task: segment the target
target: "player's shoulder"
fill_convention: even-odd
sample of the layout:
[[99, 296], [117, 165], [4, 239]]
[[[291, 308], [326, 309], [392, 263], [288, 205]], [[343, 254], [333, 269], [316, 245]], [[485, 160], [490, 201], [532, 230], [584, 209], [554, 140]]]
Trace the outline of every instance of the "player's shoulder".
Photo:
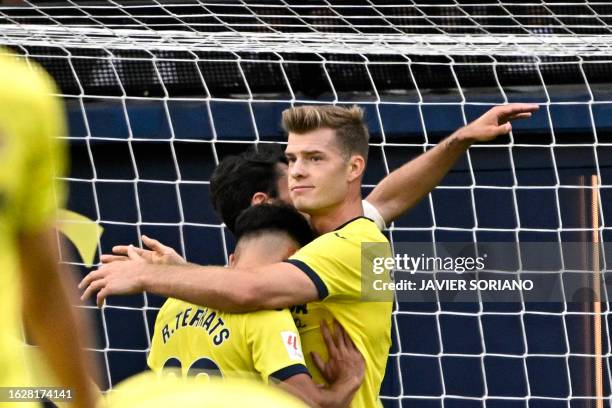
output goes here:
[[263, 323], [270, 324], [275, 321], [280, 322], [284, 322], [288, 319], [292, 321], [293, 318], [289, 309], [275, 309], [273, 310], [261, 310], [243, 314], [240, 314], [244, 320], [250, 323], [265, 322]]
[[282, 337], [283, 333], [288, 332], [297, 333], [297, 329], [294, 321], [289, 309], [281, 309], [277, 310], [264, 310], [235, 315], [240, 317], [244, 333], [247, 339], [257, 339], [265, 341], [278, 335]]
[[171, 316], [175, 316], [178, 310], [183, 310], [187, 308], [192, 307], [193, 305], [185, 301], [180, 300], [175, 298], [168, 298], [164, 303], [160, 309], [157, 315], [157, 319], [160, 319], [169, 315]]

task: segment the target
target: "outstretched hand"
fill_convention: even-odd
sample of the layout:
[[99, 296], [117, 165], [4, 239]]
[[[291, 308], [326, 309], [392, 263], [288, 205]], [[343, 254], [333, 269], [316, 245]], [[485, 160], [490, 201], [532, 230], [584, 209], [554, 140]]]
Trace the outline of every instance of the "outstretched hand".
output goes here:
[[457, 131], [462, 139], [471, 143], [480, 142], [484, 142], [492, 140], [499, 136], [509, 133], [512, 129], [511, 121], [519, 119], [531, 118], [533, 112], [537, 111], [540, 107], [536, 104], [516, 103], [512, 104], [502, 105], [494, 107], [472, 122]]
[[147, 263], [158, 265], [178, 265], [187, 263], [184, 258], [183, 258], [172, 248], [163, 244], [157, 240], [142, 234], [142, 242], [150, 250], [135, 247], [128, 245], [119, 245], [112, 248], [113, 255], [109, 254], [102, 255], [100, 260], [104, 264], [106, 264], [117, 261], [124, 261], [129, 260], [128, 254], [128, 250], [130, 247]]
[[125, 259], [120, 262], [113, 262], [105, 264], [98, 269], [89, 273], [78, 285], [79, 289], [86, 289], [81, 297], [82, 302], [97, 292], [96, 301], [98, 307], [101, 307], [106, 297], [110, 295], [132, 294], [144, 291], [143, 277], [144, 273], [152, 266], [140, 255], [133, 246], [127, 246]]

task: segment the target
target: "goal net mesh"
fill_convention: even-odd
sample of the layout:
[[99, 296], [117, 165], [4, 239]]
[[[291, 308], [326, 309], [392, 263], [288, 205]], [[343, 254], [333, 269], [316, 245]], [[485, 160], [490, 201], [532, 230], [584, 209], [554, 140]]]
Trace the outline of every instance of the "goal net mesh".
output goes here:
[[[72, 169], [66, 180], [71, 190], [68, 207], [95, 220], [105, 228], [98, 251], [108, 254], [114, 244], [135, 243], [143, 232], [175, 248], [192, 262], [225, 264], [234, 242], [210, 206], [208, 186], [211, 172], [222, 157], [256, 145], [285, 141], [279, 122], [281, 110], [297, 104], [355, 104], [364, 108], [371, 135], [370, 160], [364, 181], [364, 195], [388, 173], [429, 148], [494, 105], [515, 102], [539, 103], [541, 108], [530, 120], [514, 124], [512, 133], [491, 143], [474, 145], [436, 189], [415, 208], [387, 228], [392, 242], [560, 242], [580, 240], [587, 226], [579, 221], [577, 205], [581, 191], [577, 176], [597, 174], [601, 204], [599, 232], [604, 243], [610, 237], [608, 197], [612, 191], [612, 1], [491, 1], [415, 0], [401, 4], [391, 0], [115, 1], [11, 1], [0, 2], [0, 43], [25, 58], [38, 62], [54, 76], [67, 107]], [[380, 397], [386, 406], [449, 407], [583, 407], [594, 403], [595, 391], [588, 369], [596, 358], [591, 344], [585, 339], [584, 322], [593, 315], [566, 302], [494, 304], [482, 303], [398, 303], [393, 314], [393, 344]], [[155, 316], [164, 299], [145, 294], [109, 298], [104, 307], [84, 306], [99, 327], [98, 342], [90, 348], [105, 369], [104, 390], [144, 368]], [[604, 398], [608, 407], [610, 391], [607, 293], [602, 294]], [[607, 266], [605, 255], [601, 267], [605, 276]], [[72, 261], [85, 275], [87, 268]]]

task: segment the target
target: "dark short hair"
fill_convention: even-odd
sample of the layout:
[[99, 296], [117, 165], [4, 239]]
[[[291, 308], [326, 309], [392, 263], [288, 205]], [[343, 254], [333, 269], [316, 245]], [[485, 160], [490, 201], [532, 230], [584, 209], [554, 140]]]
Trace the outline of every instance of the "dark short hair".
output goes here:
[[251, 206], [251, 199], [255, 193], [262, 192], [273, 198], [278, 198], [277, 184], [280, 174], [277, 168], [278, 163], [287, 163], [282, 146], [277, 144], [267, 144], [259, 147], [257, 151], [249, 150], [237, 155], [228, 156], [221, 160], [211, 176], [210, 184], [212, 204], [221, 219], [231, 231], [235, 232], [235, 226], [236, 219], [241, 212]]
[[238, 243], [242, 238], [256, 236], [262, 233], [285, 233], [295, 240], [300, 246], [304, 246], [314, 239], [315, 235], [307, 220], [293, 207], [289, 205], [280, 203], [276, 204], [261, 204], [252, 206], [243, 211], [237, 219], [235, 225], [235, 237]]

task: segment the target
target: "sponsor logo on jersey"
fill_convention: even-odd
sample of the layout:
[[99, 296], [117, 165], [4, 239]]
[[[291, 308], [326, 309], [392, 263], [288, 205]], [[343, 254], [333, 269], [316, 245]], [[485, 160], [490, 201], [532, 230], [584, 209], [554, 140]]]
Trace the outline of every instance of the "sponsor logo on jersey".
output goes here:
[[280, 332], [283, 340], [283, 343], [289, 356], [291, 360], [295, 360], [300, 361], [304, 359], [303, 355], [300, 342], [299, 336], [297, 333], [289, 331]]

